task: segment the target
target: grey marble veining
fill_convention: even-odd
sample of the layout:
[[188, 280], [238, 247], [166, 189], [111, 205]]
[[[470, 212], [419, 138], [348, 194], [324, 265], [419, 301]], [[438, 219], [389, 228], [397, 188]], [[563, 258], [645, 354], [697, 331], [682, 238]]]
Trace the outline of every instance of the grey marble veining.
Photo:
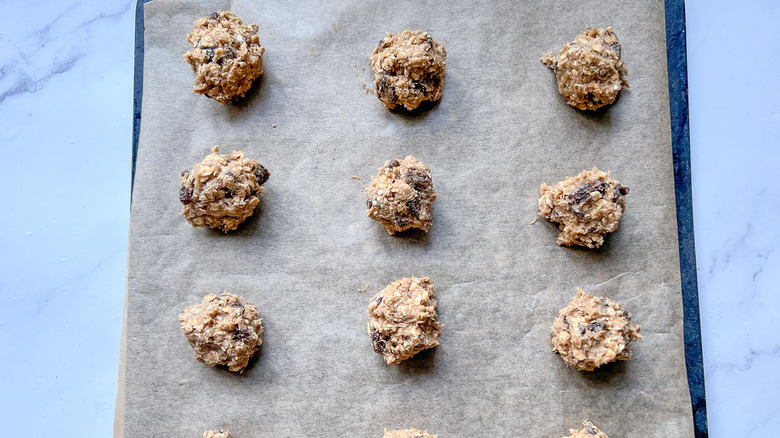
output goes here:
[[775, 105], [780, 93], [779, 63], [776, 56], [767, 55], [774, 50], [770, 37], [780, 19], [780, 3], [768, 1], [754, 2], [750, 5], [721, 1], [687, 0], [688, 44], [691, 120], [691, 153], [695, 228], [709, 425], [712, 437], [754, 437], [777, 436], [780, 423], [780, 407], [776, 395], [780, 390], [780, 382], [776, 370], [780, 369], [780, 295], [776, 291], [780, 275], [780, 211], [778, 170], [780, 163], [777, 140], [780, 135], [780, 112]]
[[0, 387], [0, 418], [3, 424], [29, 436], [110, 436], [113, 420], [123, 297], [129, 206], [134, 44], [134, 0], [94, 1], [69, 0], [33, 2], [4, 0], [0, 5], [0, 180], [4, 201], [0, 247]]

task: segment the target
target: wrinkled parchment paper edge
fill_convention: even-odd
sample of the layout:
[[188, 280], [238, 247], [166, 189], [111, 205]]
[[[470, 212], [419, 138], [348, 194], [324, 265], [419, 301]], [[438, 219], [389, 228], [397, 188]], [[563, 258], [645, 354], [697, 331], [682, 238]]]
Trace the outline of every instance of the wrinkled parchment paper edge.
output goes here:
[[[683, 296], [685, 351], [686, 364], [696, 437], [708, 437], [701, 334], [696, 268], [694, 232], [692, 217], [692, 198], [690, 176], [690, 161], [687, 58], [685, 30], [686, 24], [684, 0], [665, 0], [667, 60], [674, 169], [681, 284]], [[134, 115], [132, 141], [132, 153], [131, 194], [135, 175], [140, 129], [143, 88], [144, 34], [144, 5], [154, 0], [139, 0], [136, 4], [135, 34]], [[124, 437], [125, 411], [125, 378], [126, 374], [128, 290], [126, 278], [117, 385], [113, 437]]]

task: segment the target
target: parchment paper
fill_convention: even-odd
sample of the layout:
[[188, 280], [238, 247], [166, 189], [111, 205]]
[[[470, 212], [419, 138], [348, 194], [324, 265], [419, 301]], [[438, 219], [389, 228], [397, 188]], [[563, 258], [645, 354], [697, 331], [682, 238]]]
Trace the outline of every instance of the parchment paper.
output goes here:
[[[387, 1], [156, 1], [146, 5], [143, 115], [130, 229], [126, 329], [126, 367], [121, 376], [117, 436], [199, 437], [208, 428], [227, 428], [234, 437], [381, 437], [384, 428], [424, 428], [442, 437], [562, 437], [588, 417], [612, 437], [688, 437], [693, 435], [685, 367], [668, 102], [663, 1]], [[185, 38], [195, 19], [226, 8], [259, 27], [266, 74], [241, 104], [231, 108], [191, 92], [193, 73], [181, 56], [188, 48]], [[239, 231], [227, 235], [191, 227], [180, 215], [178, 174], [202, 159], [216, 143], [225, 151], [240, 149], [271, 170], [259, 210]], [[543, 219], [534, 224], [540, 182], [552, 183], [597, 165], [631, 189], [621, 227], [599, 251], [557, 247], [557, 228]], [[408, 28], [426, 30], [445, 45], [448, 53], [444, 96], [439, 104], [417, 114], [392, 113], [365, 90], [373, 84], [367, 58], [383, 34]], [[549, 327], [578, 288], [620, 301], [641, 325], [644, 338], [633, 345], [634, 359], [587, 373], [568, 369], [551, 350]], [[370, 347], [365, 310], [371, 295], [403, 276], [430, 276], [438, 294], [440, 320], [445, 324], [440, 346], [398, 366], [387, 366]], [[538, 60], [589, 26], [613, 26], [622, 44], [631, 85], [613, 107], [591, 115], [568, 107], [557, 91], [552, 73]], [[257, 305], [266, 327], [261, 351], [243, 376], [195, 362], [176, 318], [184, 307], [227, 289]], [[366, 216], [364, 186], [386, 160], [412, 154], [430, 167], [437, 192], [430, 234], [411, 232], [396, 238]]]

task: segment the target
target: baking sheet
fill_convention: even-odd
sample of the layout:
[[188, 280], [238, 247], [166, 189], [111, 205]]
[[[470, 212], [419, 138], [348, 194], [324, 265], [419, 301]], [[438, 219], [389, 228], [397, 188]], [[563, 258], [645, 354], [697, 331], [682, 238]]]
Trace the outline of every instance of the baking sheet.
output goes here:
[[[341, 2], [337, 3], [180, 3], [156, 1], [147, 5], [144, 104], [129, 249], [127, 339], [124, 427], [125, 436], [146, 436], [153, 430], [177, 436], [198, 436], [206, 428], [227, 427], [237, 436], [381, 436], [382, 428], [421, 427], [444, 436], [559, 436], [589, 417], [612, 436], [692, 436], [692, 423], [685, 375], [666, 73], [663, 3], [579, 3], [577, 9], [554, 1], [517, 4]], [[226, 236], [191, 227], [178, 216], [178, 173], [203, 158], [212, 144], [241, 149], [271, 170], [261, 209], [240, 232]], [[193, 74], [179, 56], [188, 48], [184, 38], [195, 18], [229, 7], [246, 21], [259, 23], [266, 74], [244, 103], [232, 109], [189, 92]], [[532, 226], [539, 181], [551, 183], [596, 164], [632, 188], [621, 229], [597, 252], [556, 247], [554, 225], [541, 221]], [[642, 325], [645, 338], [634, 346], [635, 359], [587, 375], [567, 369], [550, 350], [548, 325], [578, 287], [622, 302]], [[366, 58], [385, 31], [422, 28], [444, 43], [449, 55], [444, 100], [426, 112], [411, 116], [387, 112], [377, 99], [364, 93], [372, 84]], [[438, 291], [440, 316], [445, 326], [441, 346], [399, 367], [388, 367], [372, 351], [365, 330], [365, 308], [370, 295], [398, 277], [430, 275]], [[612, 25], [621, 39], [632, 86], [611, 109], [590, 116], [567, 107], [555, 89], [553, 75], [537, 60], [589, 25]], [[260, 357], [243, 376], [195, 363], [175, 319], [184, 306], [221, 289], [239, 293], [258, 305], [267, 329]], [[438, 193], [431, 233], [392, 237], [365, 216], [362, 186], [385, 160], [411, 154], [430, 165]]]

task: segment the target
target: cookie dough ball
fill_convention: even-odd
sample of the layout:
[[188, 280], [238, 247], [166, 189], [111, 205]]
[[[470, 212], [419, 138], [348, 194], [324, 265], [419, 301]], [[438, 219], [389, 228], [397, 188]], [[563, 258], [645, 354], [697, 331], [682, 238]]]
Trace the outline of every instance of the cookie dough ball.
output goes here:
[[619, 360], [628, 360], [632, 357], [629, 347], [631, 342], [643, 338], [640, 334], [641, 326], [631, 324], [631, 315], [619, 304], [607, 298], [591, 296], [579, 289], [567, 307], [561, 309], [551, 329], [553, 349], [567, 365], [582, 371], [592, 371], [605, 364]]
[[586, 420], [583, 422], [584, 428], [579, 430], [574, 429], [570, 429], [570, 435], [563, 438], [608, 438], [608, 436], [591, 422], [590, 420]]
[[591, 171], [583, 171], [575, 177], [570, 177], [551, 186], [542, 183], [540, 187], [539, 214], [559, 225], [561, 231], [557, 239], [557, 244], [568, 246], [577, 245], [592, 248], [598, 248], [603, 244], [605, 235], [618, 229], [620, 220], [625, 209], [625, 196], [629, 193], [629, 189], [610, 177], [608, 173], [601, 171], [594, 167]]
[[366, 187], [368, 216], [382, 224], [390, 234], [407, 230], [413, 228], [429, 231], [432, 222], [431, 217], [431, 204], [438, 196], [433, 187], [430, 170], [427, 166], [410, 155], [401, 160], [391, 160], [378, 169], [377, 175], [373, 177], [370, 185]]
[[424, 349], [432, 348], [438, 345], [442, 326], [439, 322], [436, 309], [437, 301], [434, 297], [435, 291], [428, 278], [420, 278], [410, 277], [395, 281], [372, 298], [367, 310], [370, 317], [368, 330], [375, 352], [383, 355], [387, 364], [396, 364], [413, 356]]
[[405, 30], [396, 34], [389, 34], [381, 41], [370, 57], [370, 64], [373, 71], [376, 94], [389, 110], [401, 105], [408, 110], [414, 110], [424, 101], [437, 101], [441, 99], [444, 82], [443, 77], [446, 65], [446, 51], [440, 42], [436, 41], [425, 32], [420, 31]]
[[411, 428], [412, 429], [397, 430], [393, 430], [389, 431], [385, 428], [384, 438], [437, 438], [437, 436], [429, 433], [426, 431], [421, 431], [417, 429]]
[[235, 151], [231, 154], [220, 154], [216, 145], [210, 154], [200, 163], [195, 164], [192, 170], [182, 172], [181, 177], [180, 201], [184, 205], [180, 213], [194, 227], [207, 227], [225, 232], [234, 230], [245, 220], [252, 215], [260, 201], [259, 197], [263, 190], [262, 185], [268, 180], [270, 173], [257, 161], [244, 157], [243, 151]]
[[206, 295], [200, 304], [186, 307], [184, 311], [179, 317], [181, 328], [187, 340], [193, 349], [195, 358], [211, 367], [222, 365], [234, 372], [242, 372], [262, 343], [263, 325], [255, 306], [248, 304], [243, 298], [225, 291], [219, 296], [212, 294]]
[[228, 104], [244, 96], [251, 86], [253, 81], [263, 73], [262, 60], [264, 49], [259, 43], [256, 24], [244, 25], [241, 19], [229, 11], [222, 11], [194, 21], [192, 32], [186, 36], [193, 48], [183, 55], [183, 59], [191, 65], [195, 74], [195, 83], [192, 92], [203, 94], [222, 103]]
[[204, 431], [204, 438], [230, 438], [228, 432], [229, 431], [224, 431], [220, 430], [219, 432], [214, 430]]
[[555, 72], [559, 92], [566, 98], [569, 105], [582, 110], [594, 110], [613, 103], [624, 86], [629, 87], [627, 79], [627, 70], [621, 57], [621, 46], [611, 27], [604, 29], [588, 29], [577, 36], [573, 42], [565, 44], [556, 57], [551, 51], [540, 60]]

